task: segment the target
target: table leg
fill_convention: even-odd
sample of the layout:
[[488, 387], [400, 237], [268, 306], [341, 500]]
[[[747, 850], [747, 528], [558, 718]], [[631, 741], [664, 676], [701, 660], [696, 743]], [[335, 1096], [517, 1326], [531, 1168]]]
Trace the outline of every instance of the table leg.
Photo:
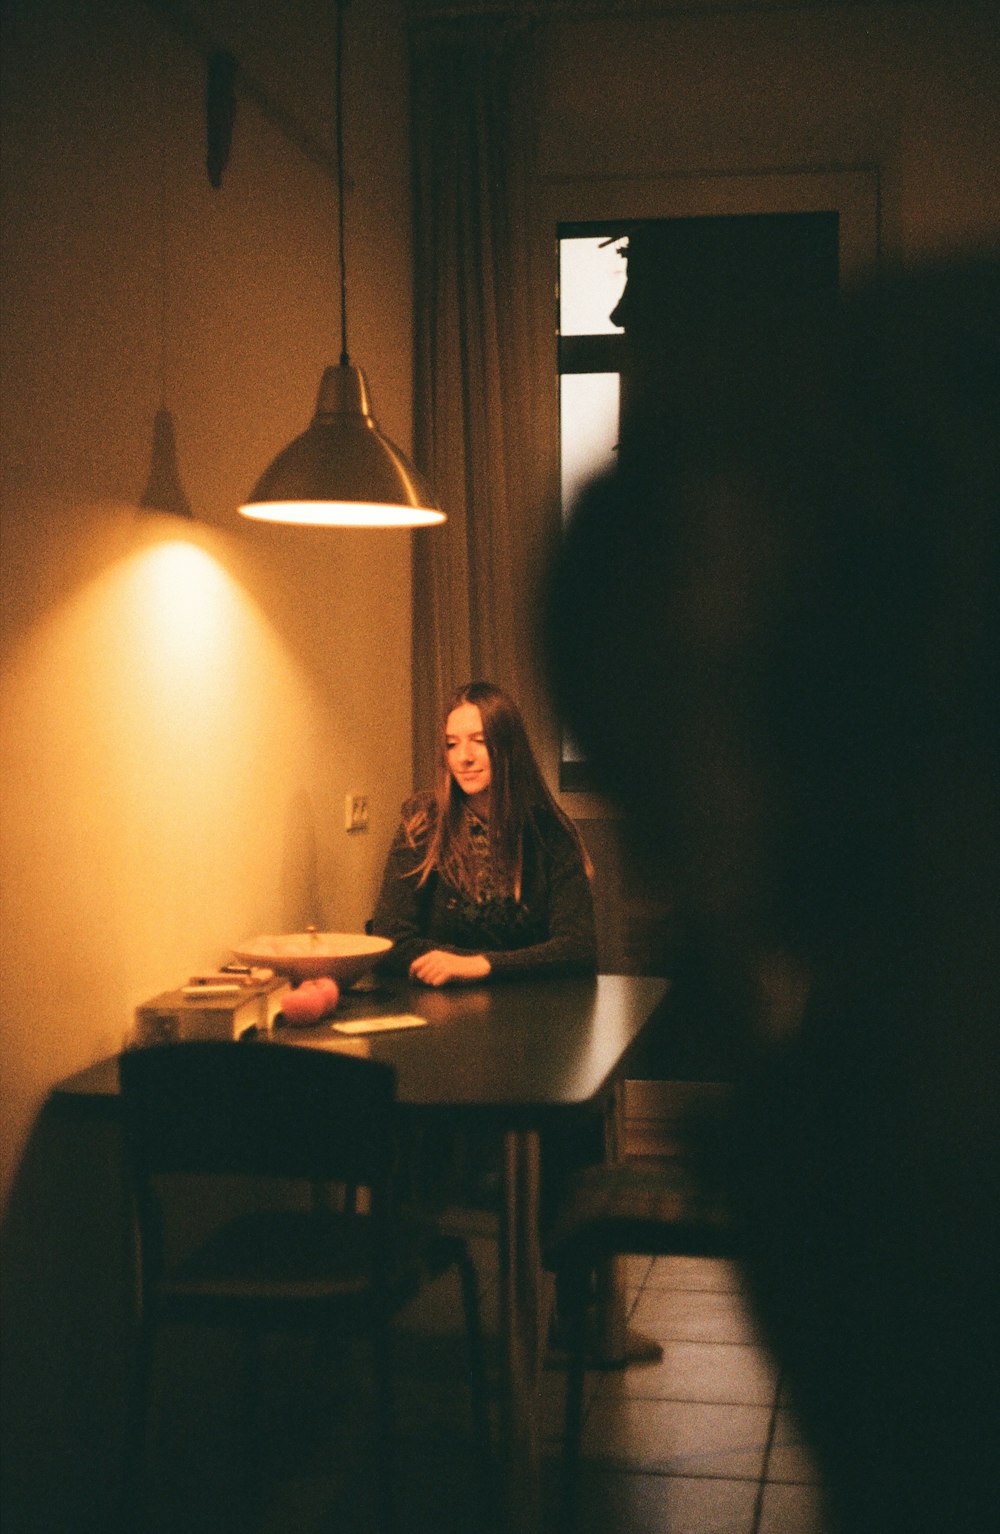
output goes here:
[[551, 1282], [543, 1273], [540, 1257], [538, 1208], [540, 1151], [538, 1133], [509, 1131], [504, 1135], [503, 1192], [500, 1217], [501, 1432], [502, 1466], [506, 1498], [505, 1527], [513, 1534], [539, 1534], [541, 1527], [540, 1449], [537, 1403], [545, 1335], [547, 1307], [542, 1287]]
[[[620, 1367], [627, 1361], [627, 1348], [625, 1264], [620, 1257], [611, 1256], [601, 1262], [596, 1269], [596, 1295], [595, 1314], [596, 1326], [595, 1349], [596, 1357], [605, 1367]], [[605, 1160], [613, 1164], [621, 1160], [625, 1149], [624, 1087], [617, 1082], [605, 1108], [604, 1125]]]

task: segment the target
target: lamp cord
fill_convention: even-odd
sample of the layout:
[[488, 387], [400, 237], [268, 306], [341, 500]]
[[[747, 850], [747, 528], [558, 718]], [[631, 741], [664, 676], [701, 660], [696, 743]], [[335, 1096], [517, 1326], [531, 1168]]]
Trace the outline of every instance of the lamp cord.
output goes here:
[[343, 19], [346, 0], [336, 0], [335, 89], [335, 118], [338, 200], [338, 217], [341, 329], [341, 345], [340, 366], [348, 367], [346, 271], [344, 202], [345, 191], [343, 132]]
[[168, 304], [167, 221], [167, 149], [165, 67], [162, 48], [157, 60], [156, 95], [159, 171], [158, 223], [159, 307], [159, 410], [166, 410], [167, 382], [167, 311]]

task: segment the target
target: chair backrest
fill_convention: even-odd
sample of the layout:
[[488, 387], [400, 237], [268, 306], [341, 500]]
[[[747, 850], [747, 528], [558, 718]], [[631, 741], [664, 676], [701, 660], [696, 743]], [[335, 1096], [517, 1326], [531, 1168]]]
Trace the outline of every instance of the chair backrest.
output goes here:
[[230, 1174], [375, 1185], [384, 1184], [392, 1165], [395, 1074], [391, 1066], [362, 1057], [284, 1045], [204, 1041], [157, 1045], [123, 1052], [119, 1062], [124, 1125], [135, 1172], [143, 1179], [170, 1174]]

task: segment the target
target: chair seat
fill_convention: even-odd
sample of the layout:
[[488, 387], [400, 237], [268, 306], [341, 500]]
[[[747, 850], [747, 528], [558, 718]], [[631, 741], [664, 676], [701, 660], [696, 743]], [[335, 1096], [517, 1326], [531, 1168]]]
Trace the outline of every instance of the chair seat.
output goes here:
[[[160, 1288], [162, 1309], [177, 1311], [187, 1301], [209, 1305], [215, 1298], [228, 1309], [242, 1302], [249, 1308], [335, 1304], [347, 1314], [354, 1299], [358, 1308], [379, 1302], [389, 1311], [397, 1310], [430, 1278], [438, 1276], [461, 1259], [461, 1242], [422, 1222], [396, 1222], [391, 1229], [391, 1249], [380, 1255], [374, 1250], [375, 1227], [365, 1215], [325, 1211], [269, 1210], [247, 1214], [229, 1221], [162, 1277]], [[385, 1278], [377, 1291], [371, 1275], [380, 1270]]]
[[733, 1249], [732, 1218], [723, 1193], [703, 1183], [686, 1163], [678, 1159], [651, 1164], [635, 1161], [589, 1166], [575, 1177], [545, 1246], [545, 1262], [552, 1269], [570, 1265], [592, 1265], [615, 1253], [654, 1255], [694, 1252], [700, 1255], [728, 1255]]

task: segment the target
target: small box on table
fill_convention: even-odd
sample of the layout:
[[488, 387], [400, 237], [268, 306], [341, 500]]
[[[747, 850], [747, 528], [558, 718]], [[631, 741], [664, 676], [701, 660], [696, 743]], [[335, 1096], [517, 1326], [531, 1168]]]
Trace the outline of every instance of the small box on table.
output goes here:
[[134, 1041], [137, 1045], [192, 1040], [235, 1040], [251, 1029], [270, 1030], [281, 1007], [281, 1002], [289, 987], [288, 980], [277, 976], [265, 982], [235, 985], [231, 987], [190, 986], [162, 993], [136, 1008]]

